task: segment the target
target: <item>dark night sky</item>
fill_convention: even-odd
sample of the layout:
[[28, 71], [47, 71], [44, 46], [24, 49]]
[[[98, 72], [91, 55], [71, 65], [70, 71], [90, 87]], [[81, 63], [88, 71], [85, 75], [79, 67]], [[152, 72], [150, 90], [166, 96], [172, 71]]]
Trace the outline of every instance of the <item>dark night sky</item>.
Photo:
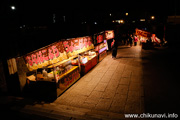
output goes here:
[[[82, 0], [76, 1], [66, 1], [52, 0], [48, 1], [42, 0], [3, 0], [5, 1], [1, 1], [0, 8], [1, 6], [0, 12], [1, 16], [2, 16], [6, 19], [3, 21], [10, 21], [10, 22], [18, 20], [12, 20], [15, 18], [19, 18], [21, 24], [32, 23], [37, 22], [38, 24], [42, 22], [46, 23], [46, 21], [51, 21], [52, 23], [53, 14], [56, 14], [57, 19], [59, 17], [62, 19], [63, 16], [66, 16], [66, 19], [71, 18], [68, 20], [73, 21], [77, 21], [82, 22], [82, 20], [99, 19], [101, 19], [110, 14], [115, 15], [117, 19], [121, 19], [120, 15], [121, 16], [128, 12], [130, 17], [142, 17], [142, 18], [146, 15], [152, 15], [157, 16], [163, 18], [165, 18], [165, 16], [174, 15], [180, 15], [180, 1], [178, 0], [168, 0], [164, 1], [150, 0], [149, 1], [145, 0], [122, 0], [116, 1], [118, 0], [102, 1], [97, 0], [85, 1], [80, 1]], [[16, 6], [16, 10], [12, 11], [10, 8], [11, 4]], [[11, 18], [14, 17], [13, 19]]]
[[[145, 14], [158, 16], [159, 17], [165, 18], [164, 16], [173, 15], [175, 14], [180, 15], [180, 0], [168, 0], [164, 1], [150, 0], [138, 0], [134, 1], [130, 0], [114, 0], [104, 1], [106, 0], [100, 1], [95, 0], [93, 1], [81, 1], [83, 0], [78, 1], [76, 0], [72, 1], [52, 0], [47, 1], [45, 0], [0, 0], [0, 15], [3, 21], [4, 22], [0, 22], [2, 24], [1, 31], [6, 32], [1, 35], [5, 35], [6, 40], [7, 44], [10, 43], [8, 47], [14, 50], [18, 48], [19, 50], [25, 53], [27, 51], [32, 51], [39, 48], [49, 44], [63, 37], [72, 37], [69, 35], [76, 36], [83, 36], [80, 34], [86, 35], [86, 27], [80, 24], [84, 21], [88, 21], [93, 22], [97, 20], [98, 21], [102, 22], [106, 19], [110, 17], [109, 14], [112, 13], [112, 18], [116, 19], [120, 19], [127, 12], [129, 13], [129, 17], [144, 17]], [[53, 35], [45, 33], [39, 34], [41, 33], [30, 33], [26, 36], [24, 38], [20, 37], [20, 34], [16, 28], [20, 29], [20, 26], [36, 25], [38, 26], [52, 24], [53, 19], [53, 14], [56, 14], [57, 20], [59, 19], [60, 24], [58, 28], [52, 30]], [[62, 22], [63, 16], [66, 16], [66, 20], [75, 24], [73, 27], [72, 24], [66, 25]], [[12, 5], [16, 6], [16, 10], [12, 11], [10, 7]], [[28, 43], [28, 45], [26, 41], [34, 41]], [[30, 48], [26, 51], [25, 48]], [[36, 44], [32, 43], [36, 41]], [[79, 28], [79, 31], [76, 29]], [[5, 34], [8, 33], [8, 35]], [[51, 37], [54, 36], [54, 38]]]
[[118, 15], [129, 11], [129, 15], [136, 16], [141, 16], [145, 14], [143, 13], [147, 13], [151, 15], [162, 16], [174, 15], [176, 10], [176, 14], [179, 15], [180, 13], [180, 1], [178, 0], [168, 0], [161, 2], [163, 1], [152, 0], [146, 1], [148, 0], [138, 0], [134, 1], [130, 0], [122, 0], [98, 1], [96, 0], [92, 1], [69, 1], [49, 0], [51, 1], [39, 0], [5, 0], [5, 1], [1, 3], [1, 12], [7, 14], [11, 13], [12, 12], [10, 9], [10, 5], [15, 5], [16, 7], [16, 14], [18, 14], [21, 18], [22, 16], [22, 21], [36, 21], [39, 19], [45, 19], [49, 17], [49, 19], [52, 19], [52, 15], [55, 14], [59, 16], [68, 16], [73, 17], [73, 21], [74, 20], [79, 17], [82, 19], [85, 17], [88, 19], [93, 17], [97, 18], [100, 16], [107, 15], [110, 13], [115, 13]]
[[9, 5], [13, 5], [13, 4], [17, 6], [17, 10], [23, 14], [30, 14], [41, 13], [43, 14], [55, 12], [63, 14], [78, 14], [76, 13], [83, 14], [89, 13], [93, 14], [93, 12], [100, 12], [119, 11], [117, 12], [126, 11], [139, 11], [137, 12], [145, 11], [153, 13], [166, 14], [170, 14], [174, 13], [176, 8], [176, 10], [179, 15], [179, 10], [180, 4], [179, 0], [168, 0], [164, 1], [150, 0], [133, 0], [135, 1], [129, 0], [122, 0], [116, 1], [118, 0], [102, 1], [96, 1], [98, 0], [90, 1], [68, 1], [52, 0], [48, 1], [42, 0], [5, 0], [4, 4], [2, 1], [1, 7], [2, 5], [5, 9], [5, 6], [9, 7]]

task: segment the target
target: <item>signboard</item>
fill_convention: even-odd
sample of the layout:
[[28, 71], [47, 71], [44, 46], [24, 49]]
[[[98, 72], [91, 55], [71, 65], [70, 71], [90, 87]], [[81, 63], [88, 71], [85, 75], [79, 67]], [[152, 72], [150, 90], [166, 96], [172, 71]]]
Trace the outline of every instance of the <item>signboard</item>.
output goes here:
[[69, 39], [70, 40], [61, 41], [54, 43], [48, 46], [33, 52], [24, 56], [26, 63], [27, 66], [30, 71], [35, 70], [42, 67], [46, 66], [62, 61], [66, 59], [68, 59], [68, 57], [72, 57], [73, 56], [78, 55], [78, 53], [81, 53], [91, 49], [94, 49], [94, 46], [92, 42], [92, 38], [88, 36], [89, 37], [84, 37]]
[[103, 42], [103, 35], [97, 35], [97, 43], [99, 43]]
[[115, 38], [114, 37], [114, 31], [112, 30], [110, 31], [105, 31], [105, 39], [107, 40]]
[[51, 45], [34, 52], [31, 53], [24, 56], [26, 63], [27, 66], [30, 71], [40, 68], [41, 68], [48, 65], [59, 62], [65, 59], [67, 59], [67, 56], [63, 46], [63, 44], [60, 40], [60, 42], [57, 42]]
[[142, 36], [145, 37], [150, 37], [151, 35], [151, 33], [149, 32], [138, 29], [136, 29], [136, 35]]
[[81, 53], [91, 49], [94, 49], [94, 46], [92, 42], [92, 38], [90, 37], [82, 37], [78, 38], [75, 38], [63, 41], [63, 45], [66, 52], [69, 58], [70, 57], [78, 55], [78, 53]]

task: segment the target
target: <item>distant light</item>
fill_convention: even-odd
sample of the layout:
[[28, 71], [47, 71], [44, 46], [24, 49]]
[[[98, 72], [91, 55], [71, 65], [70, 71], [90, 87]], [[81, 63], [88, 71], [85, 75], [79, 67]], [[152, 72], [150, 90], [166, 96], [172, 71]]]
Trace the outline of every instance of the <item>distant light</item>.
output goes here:
[[111, 16], [113, 14], [110, 13], [109, 15]]
[[151, 16], [151, 19], [154, 20], [156, 18], [153, 16]]
[[111, 22], [116, 22], [120, 24], [125, 22], [123, 21], [125, 20], [116, 20]]
[[82, 24], [86, 24], [86, 20], [85, 22], [80, 23]]
[[94, 22], [94, 24], [97, 24], [97, 22]]
[[11, 6], [11, 9], [14, 10], [17, 8], [15, 6]]
[[128, 13], [124, 14], [127, 16], [128, 16]]
[[64, 15], [63, 18], [64, 22], [66, 22], [66, 17]]
[[135, 21], [132, 21], [132, 23], [135, 23]]
[[124, 20], [120, 20], [120, 23], [124, 23]]
[[146, 20], [144, 19], [140, 19], [140, 21], [144, 22]]

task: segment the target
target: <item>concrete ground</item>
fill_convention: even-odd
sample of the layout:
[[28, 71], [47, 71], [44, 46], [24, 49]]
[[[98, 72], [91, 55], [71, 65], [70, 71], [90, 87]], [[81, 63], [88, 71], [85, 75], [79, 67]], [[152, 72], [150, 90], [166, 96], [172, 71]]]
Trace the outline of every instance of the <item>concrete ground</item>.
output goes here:
[[33, 119], [39, 119], [39, 115], [43, 119], [101, 119], [125, 119], [124, 114], [128, 113], [137, 114], [147, 113], [156, 114], [164, 114], [172, 113], [179, 114], [179, 78], [180, 69], [179, 56], [178, 58], [179, 53], [176, 49], [164, 48], [159, 48], [152, 50], [143, 50], [140, 45], [131, 47], [127, 46], [119, 46], [118, 50], [117, 59], [112, 59], [110, 54], [106, 57], [99, 63], [89, 72], [81, 78], [71, 87], [63, 94], [59, 97], [52, 103], [40, 102], [41, 103], [33, 102], [29, 104], [16, 106], [12, 107], [12, 110], [19, 111], [18, 115], [26, 119], [31, 117]]

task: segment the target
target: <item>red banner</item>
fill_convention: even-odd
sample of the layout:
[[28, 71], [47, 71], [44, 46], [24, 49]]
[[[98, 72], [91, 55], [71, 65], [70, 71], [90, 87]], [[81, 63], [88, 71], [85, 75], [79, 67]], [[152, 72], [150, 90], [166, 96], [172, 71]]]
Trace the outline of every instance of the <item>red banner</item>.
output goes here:
[[151, 33], [143, 30], [137, 29], [136, 30], [136, 35], [142, 36], [145, 37], [151, 37]]
[[48, 65], [62, 61], [78, 54], [79, 53], [81, 53], [91, 49], [94, 49], [94, 46], [92, 42], [92, 38], [90, 37], [81, 37], [79, 38], [75, 38], [67, 40], [54, 43], [48, 46], [31, 53], [24, 56], [26, 63], [27, 66], [30, 71], [40, 68], [41, 68]]
[[94, 48], [94, 46], [92, 42], [92, 38], [90, 37], [82, 37], [78, 38], [75, 38], [64, 41], [63, 42], [64, 48], [69, 58], [70, 57], [77, 55], [79, 53], [81, 53]]
[[46, 47], [39, 50], [26, 55], [27, 56], [24, 56], [26, 63], [27, 66], [30, 71], [35, 70], [33, 69], [43, 68], [41, 67], [45, 66], [55, 63], [59, 62], [65, 59], [67, 59], [67, 56], [63, 46], [63, 44], [60, 40], [60, 42], [57, 42], [51, 45]]

